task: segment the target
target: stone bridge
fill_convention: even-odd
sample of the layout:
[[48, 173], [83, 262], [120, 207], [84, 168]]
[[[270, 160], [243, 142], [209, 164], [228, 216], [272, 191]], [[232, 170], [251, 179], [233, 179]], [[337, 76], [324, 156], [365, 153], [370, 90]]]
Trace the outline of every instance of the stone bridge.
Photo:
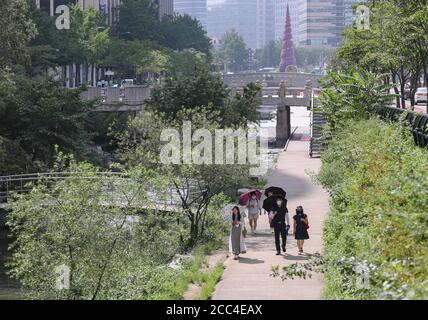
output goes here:
[[95, 100], [99, 101], [95, 111], [100, 112], [139, 112], [144, 110], [145, 99], [146, 100], [150, 98], [152, 88], [141, 86], [132, 86], [123, 88], [115, 87], [107, 87], [103, 88], [97, 87], [89, 87], [86, 91], [81, 94], [81, 98], [86, 101]]
[[263, 73], [256, 72], [252, 73], [244, 73], [230, 74], [222, 75], [222, 79], [228, 86], [233, 87], [240, 87], [244, 86], [249, 83], [254, 82], [260, 82], [263, 87], [279, 87], [279, 84], [283, 81], [288, 81], [289, 87], [305, 87], [307, 81], [311, 81], [312, 85], [315, 87], [319, 87], [319, 81], [322, 76], [314, 74], [293, 72], [287, 72], [279, 73], [281, 72]]
[[314, 89], [319, 88], [319, 82], [322, 76], [320, 75], [292, 72], [285, 72], [283, 73], [251, 73], [231, 74], [223, 75], [222, 79], [231, 89], [232, 94], [241, 91], [244, 86], [252, 82], [260, 84], [262, 88], [260, 96], [262, 106], [266, 107], [273, 106], [277, 108], [276, 143], [278, 147], [284, 147], [291, 134], [291, 115], [290, 108], [293, 106], [311, 108], [311, 104], [313, 96]]
[[[227, 74], [220, 77], [231, 90], [231, 95], [241, 92], [246, 85], [250, 83], [256, 83], [260, 84], [262, 88], [260, 95], [262, 107], [277, 107], [277, 119], [276, 138], [278, 147], [283, 147], [291, 135], [290, 111], [290, 107], [295, 106], [310, 108], [313, 94], [313, 89], [318, 88], [321, 75], [293, 72], [283, 72], [261, 73], [256, 72], [252, 73]], [[145, 101], [150, 98], [152, 88], [140, 86], [131, 86], [126, 88], [111, 87], [103, 88], [91, 87], [86, 91], [81, 94], [82, 100], [98, 100], [99, 103], [95, 110], [98, 112], [143, 112]]]

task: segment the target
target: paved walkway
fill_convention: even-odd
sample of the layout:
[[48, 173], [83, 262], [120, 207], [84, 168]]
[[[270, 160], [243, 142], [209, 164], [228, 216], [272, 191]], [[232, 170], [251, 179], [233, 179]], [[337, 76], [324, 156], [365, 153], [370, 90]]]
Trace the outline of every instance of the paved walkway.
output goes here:
[[[225, 263], [226, 269], [221, 280], [217, 285], [213, 299], [218, 300], [224, 299], [253, 300], [259, 300], [280, 299], [284, 300], [307, 299], [320, 299], [321, 295], [322, 283], [318, 276], [305, 280], [298, 279], [282, 281], [278, 278], [270, 278], [271, 266], [276, 265], [281, 266], [308, 259], [307, 255], [301, 256], [297, 255], [297, 247], [293, 235], [288, 236], [287, 253], [277, 257], [274, 242], [274, 236], [270, 233], [267, 216], [262, 216], [259, 220], [259, 232], [253, 236], [249, 234], [246, 239], [247, 251], [237, 262], [230, 256]], [[296, 205], [302, 205], [308, 215], [310, 226], [310, 238], [305, 245], [304, 248], [307, 253], [321, 252], [322, 243], [321, 239], [323, 222], [329, 210], [328, 201], [328, 194], [319, 186], [313, 184], [306, 171], [318, 171], [320, 166], [320, 159], [310, 159], [308, 152], [309, 148], [309, 129], [303, 128], [297, 130], [289, 144], [286, 152], [282, 152], [279, 157], [276, 170], [268, 178], [268, 186], [276, 186], [284, 188], [287, 192], [289, 215], [294, 215]]]

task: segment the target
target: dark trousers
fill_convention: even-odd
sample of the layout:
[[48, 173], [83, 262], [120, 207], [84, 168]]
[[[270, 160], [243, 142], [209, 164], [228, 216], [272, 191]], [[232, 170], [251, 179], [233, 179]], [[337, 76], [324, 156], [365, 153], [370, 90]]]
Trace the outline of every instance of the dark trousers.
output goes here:
[[286, 244], [286, 232], [285, 227], [287, 226], [283, 223], [282, 222], [278, 223], [275, 223], [274, 221], [273, 226], [274, 226], [275, 240], [276, 249], [279, 253], [281, 250], [280, 240], [280, 236], [281, 234], [283, 248]]

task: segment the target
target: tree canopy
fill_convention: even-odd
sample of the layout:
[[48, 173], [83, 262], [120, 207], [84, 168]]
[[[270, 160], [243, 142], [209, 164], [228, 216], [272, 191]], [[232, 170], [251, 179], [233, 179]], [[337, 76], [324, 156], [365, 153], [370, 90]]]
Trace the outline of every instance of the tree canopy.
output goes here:
[[3, 68], [8, 65], [24, 64], [27, 63], [28, 55], [28, 44], [37, 32], [35, 27], [28, 15], [29, 8], [25, 0], [5, 0], [0, 2], [0, 26], [1, 30], [0, 37], [0, 68]]
[[165, 17], [159, 21], [157, 8], [152, 0], [124, 0], [119, 9], [119, 18], [113, 30], [113, 35], [126, 40], [131, 40], [152, 41], [160, 45], [175, 51], [179, 51], [192, 48], [209, 56], [211, 45], [210, 40], [207, 36], [206, 32], [198, 20], [193, 18], [188, 15], [175, 15], [171, 17]]
[[148, 109], [164, 114], [168, 119], [174, 120], [183, 107], [190, 109], [202, 107], [206, 110], [213, 113], [219, 112], [220, 120], [220, 124], [225, 127], [242, 126], [246, 127], [248, 122], [257, 122], [259, 118], [259, 114], [256, 110], [260, 103], [258, 96], [260, 89], [256, 85], [252, 84], [246, 87], [243, 93], [238, 93], [234, 96], [230, 96], [229, 90], [222, 80], [216, 75], [213, 75], [206, 65], [196, 65], [195, 69], [192, 73], [174, 75], [165, 79], [163, 83], [155, 88], [150, 99], [147, 103]]
[[255, 57], [257, 64], [258, 68], [269, 68], [267, 67], [273, 68], [271, 67], [276, 68], [279, 66], [280, 60], [281, 48], [282, 46], [280, 41], [269, 41], [264, 47], [255, 51]]
[[187, 49], [193, 49], [205, 54], [210, 59], [211, 42], [201, 24], [198, 20], [193, 18], [188, 15], [175, 15], [172, 17], [166, 17], [161, 23], [161, 28], [160, 32], [161, 36], [160, 44], [175, 51], [181, 51]]
[[154, 2], [150, 0], [126, 0], [121, 2], [118, 12], [119, 12], [118, 19], [114, 27], [113, 31], [115, 35], [123, 39], [133, 40], [137, 39], [142, 41], [147, 40], [156, 40], [158, 37], [158, 33], [160, 29], [160, 24], [157, 11]]
[[55, 152], [54, 146], [58, 145], [61, 150], [75, 153], [81, 159], [89, 154], [90, 136], [85, 127], [87, 112], [92, 104], [84, 104], [80, 98], [78, 90], [70, 90], [51, 80], [45, 80], [41, 81], [28, 79], [24, 77], [16, 77], [16, 88], [9, 90], [7, 95], [0, 96], [0, 136], [18, 141], [22, 148], [28, 153], [33, 161], [38, 160], [48, 165], [52, 163]]
[[226, 65], [229, 70], [234, 72], [241, 71], [248, 69], [248, 61], [249, 53], [243, 37], [237, 33], [236, 29], [230, 29], [222, 38], [221, 43], [221, 47], [219, 53], [220, 58]]
[[344, 33], [344, 42], [337, 52], [337, 56], [333, 61], [333, 68], [346, 71], [360, 69], [380, 75], [385, 73], [385, 81], [393, 83], [395, 92], [397, 96], [397, 107], [405, 107], [404, 97], [407, 84], [410, 88], [410, 97], [412, 105], [414, 105], [414, 94], [417, 88], [422, 85], [420, 79], [422, 74], [425, 81], [425, 85], [428, 86], [428, 38], [427, 34], [428, 26], [428, 8], [419, 1], [402, 1], [390, 0], [381, 2], [373, 1], [369, 3], [370, 11], [370, 28], [361, 30], [354, 27], [348, 28]]

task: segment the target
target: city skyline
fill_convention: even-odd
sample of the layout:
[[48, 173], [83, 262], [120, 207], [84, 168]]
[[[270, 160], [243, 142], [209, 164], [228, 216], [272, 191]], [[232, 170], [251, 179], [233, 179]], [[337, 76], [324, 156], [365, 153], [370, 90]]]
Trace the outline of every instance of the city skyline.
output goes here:
[[221, 39], [226, 32], [233, 28], [243, 37], [248, 47], [254, 49], [264, 47], [270, 40], [282, 41], [285, 24], [286, 7], [289, 6], [293, 40], [296, 46], [309, 47], [319, 46], [326, 47], [338, 47], [343, 39], [341, 34], [345, 27], [352, 25], [354, 19], [353, 4], [360, 2], [366, 2], [357, 0], [327, 0], [248, 0], [244, 1], [236, 0], [212, 0], [208, 2], [207, 21], [207, 27], [208, 35], [214, 39]]

